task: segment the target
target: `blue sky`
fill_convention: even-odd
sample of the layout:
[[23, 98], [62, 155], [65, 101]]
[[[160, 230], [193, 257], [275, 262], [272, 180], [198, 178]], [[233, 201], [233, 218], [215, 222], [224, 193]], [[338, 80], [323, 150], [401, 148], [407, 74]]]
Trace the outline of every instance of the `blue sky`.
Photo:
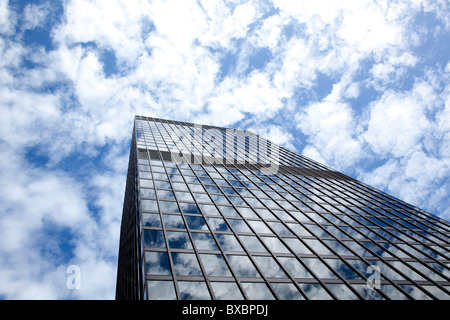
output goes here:
[[[442, 217], [450, 220], [450, 48], [450, 6], [447, 1], [278, 1], [218, 1], [213, 0], [125, 1], [116, 0], [100, 1], [0, 1], [0, 297], [8, 299], [34, 298], [47, 299], [114, 299], [120, 222], [133, 117], [137, 114], [264, 132], [274, 141]], [[81, 290], [68, 290], [66, 268], [75, 264], [81, 269]]]

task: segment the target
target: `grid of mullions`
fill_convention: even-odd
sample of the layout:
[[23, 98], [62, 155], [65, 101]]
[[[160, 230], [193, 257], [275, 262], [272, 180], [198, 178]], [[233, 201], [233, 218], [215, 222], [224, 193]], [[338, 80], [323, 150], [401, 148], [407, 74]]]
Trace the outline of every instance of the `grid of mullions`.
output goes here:
[[[157, 119], [153, 119], [155, 122], [148, 120], [136, 120], [137, 142], [137, 146], [150, 149], [157, 149], [168, 152], [177, 152], [189, 153], [196, 156], [221, 157], [225, 159], [236, 160], [242, 162], [262, 163], [267, 164], [272, 163], [320, 169], [328, 169], [328, 168], [312, 160], [296, 154], [261, 137], [248, 132], [239, 131], [209, 126], [202, 126], [173, 121]], [[149, 118], [141, 117], [145, 119]]]
[[[143, 230], [146, 249], [145, 258], [149, 298], [208, 299], [270, 299], [307, 299], [322, 298], [352, 299], [449, 298], [449, 225], [439, 219], [380, 193], [355, 181], [311, 178], [285, 174], [267, 176], [255, 171], [203, 165], [178, 164], [153, 160], [148, 157], [139, 160], [140, 188]], [[381, 289], [369, 290], [366, 284], [369, 265], [379, 266], [382, 274]]]

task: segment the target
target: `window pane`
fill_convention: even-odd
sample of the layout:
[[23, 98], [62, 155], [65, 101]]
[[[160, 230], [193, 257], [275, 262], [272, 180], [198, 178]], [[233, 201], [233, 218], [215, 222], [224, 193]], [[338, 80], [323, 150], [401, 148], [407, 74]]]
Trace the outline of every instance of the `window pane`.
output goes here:
[[213, 289], [216, 299], [221, 300], [242, 300], [244, 299], [236, 283], [234, 282], [211, 282], [211, 285]]
[[304, 239], [304, 242], [316, 253], [322, 255], [332, 255], [333, 253], [318, 240], [314, 239]]
[[173, 267], [176, 275], [191, 276], [201, 276], [202, 274], [200, 267], [195, 254], [185, 253], [178, 253], [172, 252]]
[[192, 249], [192, 245], [187, 233], [187, 232], [166, 231], [166, 234], [169, 245], [170, 248], [185, 249]]
[[338, 272], [344, 279], [360, 279], [361, 277], [357, 275], [354, 271], [341, 260], [339, 259], [324, 259], [327, 264], [334, 270]]
[[149, 300], [177, 300], [174, 285], [172, 281], [148, 281]]
[[225, 251], [243, 251], [243, 249], [234, 235], [222, 234], [216, 234], [216, 236], [222, 249]]
[[208, 276], [231, 276], [231, 274], [228, 267], [225, 262], [225, 261], [221, 255], [204, 254], [200, 254], [201, 259], [205, 268], [206, 272]]
[[144, 198], [156, 198], [154, 189], [150, 189], [142, 188], [140, 190], [141, 197]]
[[304, 227], [297, 223], [287, 223], [288, 227], [292, 230], [293, 230], [294, 233], [299, 236], [309, 236], [311, 235]]
[[171, 273], [169, 261], [168, 256], [166, 252], [145, 252], [146, 268], [146, 269], [147, 274], [154, 275], [171, 275]]
[[367, 286], [367, 284], [354, 284], [352, 285], [365, 300], [385, 300], [385, 298], [376, 291]]
[[292, 283], [271, 283], [272, 286], [282, 300], [302, 300], [306, 299], [304, 297], [297, 289]]
[[191, 233], [194, 242], [197, 249], [200, 250], [219, 250], [211, 234], [207, 233]]
[[165, 243], [163, 233], [162, 231], [152, 230], [144, 230], [144, 243], [146, 247], [165, 248]]
[[189, 213], [194, 214], [198, 213], [199, 214], [200, 212], [196, 204], [192, 203], [180, 203], [181, 211], [182, 209], [183, 213]]
[[207, 220], [212, 231], [226, 231], [231, 232], [231, 231], [223, 218], [209, 218], [209, 217], [205, 219]]
[[270, 213], [270, 211], [266, 209], [262, 209], [259, 208], [255, 209], [257, 212], [261, 217], [261, 218], [266, 219], [276, 219], [276, 217]]
[[267, 252], [267, 251], [262, 244], [258, 239], [256, 236], [242, 236], [240, 235], [239, 237], [248, 251], [253, 252]]
[[331, 300], [333, 299], [325, 290], [320, 284], [300, 284], [300, 286], [311, 300]]
[[155, 213], [144, 213], [142, 214], [143, 222], [143, 226], [152, 227], [161, 227], [161, 222], [159, 214]]
[[159, 204], [160, 204], [161, 212], [166, 212], [173, 213], [171, 212], [178, 213], [179, 213], [179, 210], [176, 202], [162, 201], [160, 201]]
[[239, 215], [233, 207], [229, 206], [219, 206], [219, 208], [222, 213], [225, 217], [239, 217]]
[[190, 193], [186, 192], [176, 192], [177, 199], [180, 201], [185, 201], [194, 202], [194, 201]]
[[172, 191], [166, 190], [157, 190], [157, 193], [159, 200], [171, 200], [175, 201], [174, 193]]
[[199, 216], [185, 216], [186, 221], [190, 229], [204, 230], [208, 230], [208, 228], [205, 221], [203, 217]]
[[285, 243], [297, 254], [312, 254], [312, 253], [300, 240], [293, 238], [284, 238]]
[[180, 228], [185, 229], [185, 225], [181, 216], [179, 215], [175, 215], [163, 214], [162, 217], [163, 215], [164, 226], [167, 228]]
[[267, 257], [255, 256], [254, 259], [258, 265], [263, 274], [267, 277], [273, 277], [277, 278], [282, 277], [282, 278], [287, 277], [286, 275], [279, 266], [273, 258], [274, 257]]
[[238, 277], [260, 277], [259, 273], [251, 261], [247, 256], [235, 255], [227, 255], [227, 257], [230, 263], [230, 265], [232, 269]]
[[158, 211], [158, 208], [156, 200], [143, 200], [145, 199], [141, 200], [142, 210], [147, 211]]
[[159, 181], [160, 180], [155, 180], [155, 187], [158, 189], [171, 189], [171, 186], [169, 182]]
[[207, 300], [211, 299], [208, 289], [205, 282], [189, 281], [178, 281], [178, 286], [180, 294], [180, 299], [183, 300]]
[[275, 299], [274, 297], [265, 283], [242, 283], [242, 285], [247, 295], [250, 300], [271, 300]]
[[213, 205], [206, 204], [203, 204], [199, 205], [200, 209], [204, 215], [213, 216], [220, 216], [220, 214], [216, 207]]
[[238, 209], [242, 216], [248, 218], [258, 218], [254, 211], [253, 210], [249, 208], [245, 208], [239, 207]]
[[295, 278], [313, 278], [313, 277], [308, 271], [296, 258], [278, 257], [278, 259], [285, 269]]
[[328, 267], [323, 264], [319, 259], [315, 258], [303, 258], [302, 261], [305, 262], [309, 269], [319, 277], [322, 278], [337, 278], [331, 271]]
[[151, 188], [153, 188], [153, 181], [151, 180], [144, 179], [140, 179], [140, 186], [144, 188], [146, 187]]
[[292, 232], [287, 229], [282, 223], [278, 222], [267, 222], [267, 223], [271, 229], [272, 228], [275, 232], [276, 233], [280, 235], [292, 235]]
[[252, 232], [248, 226], [243, 220], [239, 219], [229, 219], [227, 220], [231, 227], [237, 232], [241, 232], [252, 233]]
[[327, 284], [327, 286], [339, 300], [359, 300], [359, 298], [351, 291], [349, 287], [348, 287], [344, 284]]
[[172, 183], [173, 187], [176, 191], [188, 191], [187, 185], [185, 183], [181, 183], [176, 182]]
[[249, 224], [253, 229], [256, 233], [272, 233], [270, 229], [262, 222], [260, 221], [248, 221]]
[[277, 253], [290, 253], [290, 252], [286, 246], [277, 238], [273, 237], [261, 237], [261, 239], [267, 246], [272, 252]]

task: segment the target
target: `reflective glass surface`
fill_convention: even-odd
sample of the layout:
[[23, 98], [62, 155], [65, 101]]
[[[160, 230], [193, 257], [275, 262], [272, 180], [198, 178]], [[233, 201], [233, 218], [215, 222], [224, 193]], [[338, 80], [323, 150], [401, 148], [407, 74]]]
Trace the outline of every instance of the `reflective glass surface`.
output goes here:
[[[293, 152], [269, 142], [261, 137], [214, 127], [216, 139], [210, 138], [214, 128], [197, 126], [188, 123], [136, 116], [134, 135], [131, 148], [122, 222], [117, 287], [117, 296], [135, 299], [284, 299], [289, 300], [312, 299], [376, 300], [395, 299], [450, 299], [450, 223], [444, 220]], [[223, 161], [212, 162], [213, 151], [223, 156]], [[262, 170], [276, 163], [272, 170]], [[183, 159], [178, 151], [183, 149]], [[140, 277], [135, 270], [142, 270]]]

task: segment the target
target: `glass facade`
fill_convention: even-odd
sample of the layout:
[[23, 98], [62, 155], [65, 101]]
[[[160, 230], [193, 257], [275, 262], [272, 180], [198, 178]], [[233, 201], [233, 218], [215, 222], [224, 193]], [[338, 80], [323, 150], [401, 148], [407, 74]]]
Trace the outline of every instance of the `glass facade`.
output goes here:
[[136, 116], [131, 148], [121, 229], [116, 299], [196, 299], [249, 299], [253, 300], [290, 299], [450, 299], [450, 223], [400, 200], [249, 132], [168, 120]]

